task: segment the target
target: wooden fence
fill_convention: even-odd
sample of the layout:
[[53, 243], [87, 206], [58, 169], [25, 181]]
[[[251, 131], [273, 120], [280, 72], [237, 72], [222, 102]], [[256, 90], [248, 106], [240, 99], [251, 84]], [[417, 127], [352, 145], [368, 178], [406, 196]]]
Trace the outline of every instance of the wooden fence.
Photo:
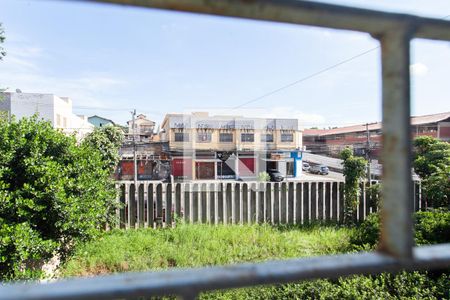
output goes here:
[[[136, 189], [132, 181], [122, 182], [116, 183], [120, 193], [118, 199], [122, 204], [122, 208], [117, 211], [118, 227], [123, 228], [130, 228], [164, 226], [171, 226], [178, 220], [192, 223], [225, 224], [244, 224], [259, 223], [282, 224], [300, 224], [318, 221], [329, 221], [338, 222], [342, 221], [344, 210], [343, 182], [329, 181], [304, 181], [273, 183], [250, 182], [192, 183], [157, 183], [150, 181], [139, 181]], [[361, 194], [356, 216], [358, 221], [365, 219], [368, 214], [377, 210], [375, 203], [370, 198], [367, 192], [367, 183], [361, 183]], [[420, 210], [424, 205], [421, 200], [421, 190], [420, 183], [414, 182], [414, 211]]]

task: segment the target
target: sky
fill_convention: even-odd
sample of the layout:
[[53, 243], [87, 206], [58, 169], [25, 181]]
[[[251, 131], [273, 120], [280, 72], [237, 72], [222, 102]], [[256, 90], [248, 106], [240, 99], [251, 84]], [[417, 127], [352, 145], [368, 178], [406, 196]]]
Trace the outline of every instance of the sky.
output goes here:
[[[18, 88], [24, 92], [51, 93], [72, 98], [75, 112], [89, 116], [96, 114], [123, 124], [131, 118], [130, 110], [134, 109], [160, 124], [166, 113], [198, 111], [209, 111], [213, 114], [289, 118], [298, 118], [303, 127], [317, 127], [340, 126], [381, 120], [381, 87], [378, 42], [367, 34], [294, 25], [109, 5], [53, 0], [1, 0], [0, 20], [6, 33], [5, 48], [8, 54], [0, 63], [0, 86], [14, 91]], [[412, 46], [411, 64], [412, 76], [412, 116], [450, 111], [450, 43], [414, 39]], [[450, 0], [332, 0], [324, 2], [438, 18], [450, 17]], [[367, 51], [367, 53], [306, 80], [302, 79]], [[301, 81], [275, 93], [271, 92], [297, 81]]]

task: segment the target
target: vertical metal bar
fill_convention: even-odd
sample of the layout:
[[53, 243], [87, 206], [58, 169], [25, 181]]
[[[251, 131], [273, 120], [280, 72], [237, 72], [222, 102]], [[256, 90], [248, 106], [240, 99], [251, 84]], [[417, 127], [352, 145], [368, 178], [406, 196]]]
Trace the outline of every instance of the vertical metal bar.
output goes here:
[[410, 76], [409, 72], [410, 54], [410, 39], [412, 31], [409, 25], [395, 27], [380, 37], [381, 45], [382, 73], [383, 81], [382, 85], [383, 139], [382, 160], [383, 164], [383, 198], [381, 216], [381, 227], [380, 250], [384, 252], [400, 258], [411, 258], [413, 242], [411, 207], [412, 203], [411, 184], [411, 148], [410, 125]]

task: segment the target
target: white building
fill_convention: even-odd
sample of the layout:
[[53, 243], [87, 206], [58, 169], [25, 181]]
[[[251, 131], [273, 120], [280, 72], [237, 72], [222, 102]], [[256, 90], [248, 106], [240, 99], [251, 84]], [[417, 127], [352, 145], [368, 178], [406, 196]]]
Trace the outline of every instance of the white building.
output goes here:
[[15, 116], [17, 120], [26, 117], [30, 117], [37, 113], [39, 118], [50, 121], [54, 128], [60, 129], [67, 134], [75, 134], [78, 140], [82, 139], [85, 135], [93, 130], [94, 126], [88, 122], [88, 117], [76, 115], [72, 112], [72, 100], [67, 97], [59, 97], [52, 94], [48, 94], [12, 92], [2, 93], [3, 99], [0, 99], [0, 111], [4, 111], [10, 116]]

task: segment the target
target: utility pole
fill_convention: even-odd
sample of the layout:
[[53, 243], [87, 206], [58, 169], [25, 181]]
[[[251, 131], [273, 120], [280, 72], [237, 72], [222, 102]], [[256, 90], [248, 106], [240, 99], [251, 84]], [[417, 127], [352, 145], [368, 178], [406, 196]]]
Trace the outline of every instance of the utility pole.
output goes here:
[[136, 109], [135, 109], [131, 112], [132, 116], [132, 132], [133, 150], [133, 155], [134, 177], [133, 175], [135, 189], [137, 189], [137, 159], [135, 133], [135, 123]]
[[369, 187], [371, 184], [371, 172], [370, 168], [371, 164], [370, 157], [370, 133], [368, 125], [370, 124], [366, 123], [366, 135], [367, 139], [366, 148], [366, 152], [365, 154], [367, 162], [367, 178], [369, 183]]

